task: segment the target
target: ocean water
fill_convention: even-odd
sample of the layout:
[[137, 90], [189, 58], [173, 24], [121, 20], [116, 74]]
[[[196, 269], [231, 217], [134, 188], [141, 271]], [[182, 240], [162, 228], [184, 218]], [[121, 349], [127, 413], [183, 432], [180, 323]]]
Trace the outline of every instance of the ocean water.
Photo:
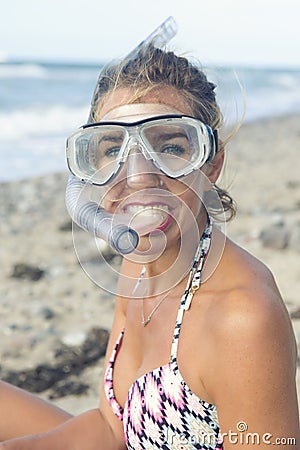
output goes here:
[[[101, 65], [49, 63], [34, 61], [0, 62], [0, 181], [8, 181], [41, 175], [66, 169], [65, 156], [65, 138], [87, 120], [90, 102]], [[300, 70], [284, 68], [276, 69], [236, 67], [211, 67], [206, 70], [208, 76], [217, 86], [216, 91], [219, 102], [224, 113], [227, 124], [240, 120], [245, 111], [245, 121], [300, 112]]]

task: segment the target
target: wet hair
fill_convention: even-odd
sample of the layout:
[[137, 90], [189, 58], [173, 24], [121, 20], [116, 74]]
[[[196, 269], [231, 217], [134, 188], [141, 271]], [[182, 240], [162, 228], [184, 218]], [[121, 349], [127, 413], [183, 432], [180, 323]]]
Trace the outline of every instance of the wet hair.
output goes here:
[[[215, 85], [208, 80], [203, 70], [197, 65], [190, 62], [187, 58], [175, 55], [172, 51], [165, 51], [150, 44], [142, 48], [134, 55], [125, 58], [120, 62], [106, 66], [100, 74], [92, 101], [90, 113], [89, 122], [97, 122], [97, 113], [107, 97], [115, 90], [127, 88], [134, 92], [128, 103], [137, 103], [154, 88], [169, 86], [175, 88], [190, 107], [192, 115], [208, 125], [214, 130], [220, 128], [223, 123], [223, 117], [216, 100]], [[217, 218], [224, 213], [227, 221], [235, 216], [236, 210], [235, 202], [226, 190], [214, 185], [205, 203], [208, 204], [210, 214]], [[216, 198], [216, 193], [220, 201], [211, 200]]]

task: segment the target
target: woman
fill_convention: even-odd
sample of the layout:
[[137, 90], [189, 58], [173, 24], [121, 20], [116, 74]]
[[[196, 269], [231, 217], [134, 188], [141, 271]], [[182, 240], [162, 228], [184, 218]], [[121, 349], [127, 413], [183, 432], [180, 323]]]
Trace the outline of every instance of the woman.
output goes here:
[[[223, 165], [224, 144], [218, 140], [216, 130], [221, 127], [222, 117], [215, 99], [214, 89], [201, 70], [183, 58], [148, 45], [145, 49], [121, 65], [109, 67], [100, 77], [90, 119], [100, 125], [75, 135], [88, 138], [88, 162], [81, 166], [71, 162], [71, 170], [77, 175], [88, 167], [96, 184], [103, 185], [103, 205], [109, 213], [132, 214], [134, 218], [150, 216], [155, 225], [152, 231], [141, 234], [136, 256], [123, 258], [114, 320], [107, 352], [103, 392], [99, 407], [74, 418], [5, 384], [1, 384], [1, 438], [3, 442], [0, 448], [19, 450], [50, 449], [146, 449], [242, 448], [244, 444], [251, 448], [266, 448], [278, 438], [287, 437], [295, 439], [290, 445], [277, 443], [277, 448], [296, 449], [300, 442], [295, 378], [296, 346], [289, 318], [271, 273], [263, 264], [222, 234], [209, 217], [222, 212], [234, 216], [234, 204], [228, 193], [216, 186]], [[69, 152], [79, 151], [73, 138]], [[192, 241], [193, 247], [180, 253], [180, 249]], [[211, 204], [210, 198], [217, 194], [220, 203]], [[122, 151], [125, 160], [119, 163], [118, 157]], [[198, 235], [200, 239], [198, 250], [195, 239]], [[188, 271], [185, 266], [187, 259], [191, 265]], [[179, 257], [181, 264], [173, 265]]]

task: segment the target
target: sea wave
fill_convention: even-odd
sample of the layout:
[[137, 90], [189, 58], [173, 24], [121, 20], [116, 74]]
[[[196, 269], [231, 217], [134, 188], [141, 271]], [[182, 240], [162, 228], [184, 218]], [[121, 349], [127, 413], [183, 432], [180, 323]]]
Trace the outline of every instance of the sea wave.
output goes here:
[[83, 107], [75, 108], [66, 106], [56, 105], [45, 107], [33, 107], [21, 109], [16, 109], [6, 113], [0, 112], [0, 165], [1, 169], [0, 174], [0, 182], [3, 181], [21, 179], [53, 172], [66, 170], [65, 151], [65, 145], [66, 137], [86, 121], [88, 113], [88, 105]]
[[48, 70], [40, 65], [36, 64], [11, 64], [0, 64], [0, 78], [34, 78], [32, 79], [41, 78], [46, 78], [50, 75]]
[[60, 80], [77, 80], [85, 81], [96, 80], [96, 78], [101, 66], [87, 65], [80, 66], [64, 64], [30, 62], [0, 62], [0, 79], [30, 79], [35, 80], [39, 79], [44, 80], [50, 79], [59, 81]]
[[14, 141], [21, 138], [43, 136], [46, 138], [52, 135], [60, 135], [64, 133], [72, 132], [75, 128], [80, 126], [85, 123], [88, 115], [88, 106], [85, 107], [75, 108], [56, 105], [49, 107], [34, 107], [14, 110], [6, 113], [0, 112], [0, 126], [1, 132], [0, 137], [0, 141]]
[[247, 68], [242, 67], [234, 70], [231, 68], [221, 68], [210, 71], [210, 75], [217, 86], [216, 92], [218, 101], [225, 116], [229, 122], [241, 119], [245, 112], [245, 121], [250, 121], [266, 117], [277, 116], [300, 111], [300, 70], [277, 69]]

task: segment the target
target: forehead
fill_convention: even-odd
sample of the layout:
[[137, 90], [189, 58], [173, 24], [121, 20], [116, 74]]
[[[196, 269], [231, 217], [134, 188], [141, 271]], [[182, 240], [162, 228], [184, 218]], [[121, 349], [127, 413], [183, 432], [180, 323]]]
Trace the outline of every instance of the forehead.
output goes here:
[[117, 107], [108, 112], [105, 116], [102, 117], [100, 121], [106, 121], [125, 122], [130, 123], [139, 121], [151, 117], [169, 114], [181, 114], [181, 112], [173, 108], [166, 105], [154, 103], [141, 103], [137, 104], [129, 104]]
[[100, 106], [96, 116], [96, 120], [118, 120], [131, 121], [131, 116], [133, 122], [150, 116], [164, 114], [182, 114], [193, 115], [192, 110], [185, 98], [183, 96], [178, 90], [169, 86], [163, 86], [158, 88], [154, 88], [149, 92], [137, 100], [133, 102], [134, 91], [130, 89], [118, 89], [108, 94]]

